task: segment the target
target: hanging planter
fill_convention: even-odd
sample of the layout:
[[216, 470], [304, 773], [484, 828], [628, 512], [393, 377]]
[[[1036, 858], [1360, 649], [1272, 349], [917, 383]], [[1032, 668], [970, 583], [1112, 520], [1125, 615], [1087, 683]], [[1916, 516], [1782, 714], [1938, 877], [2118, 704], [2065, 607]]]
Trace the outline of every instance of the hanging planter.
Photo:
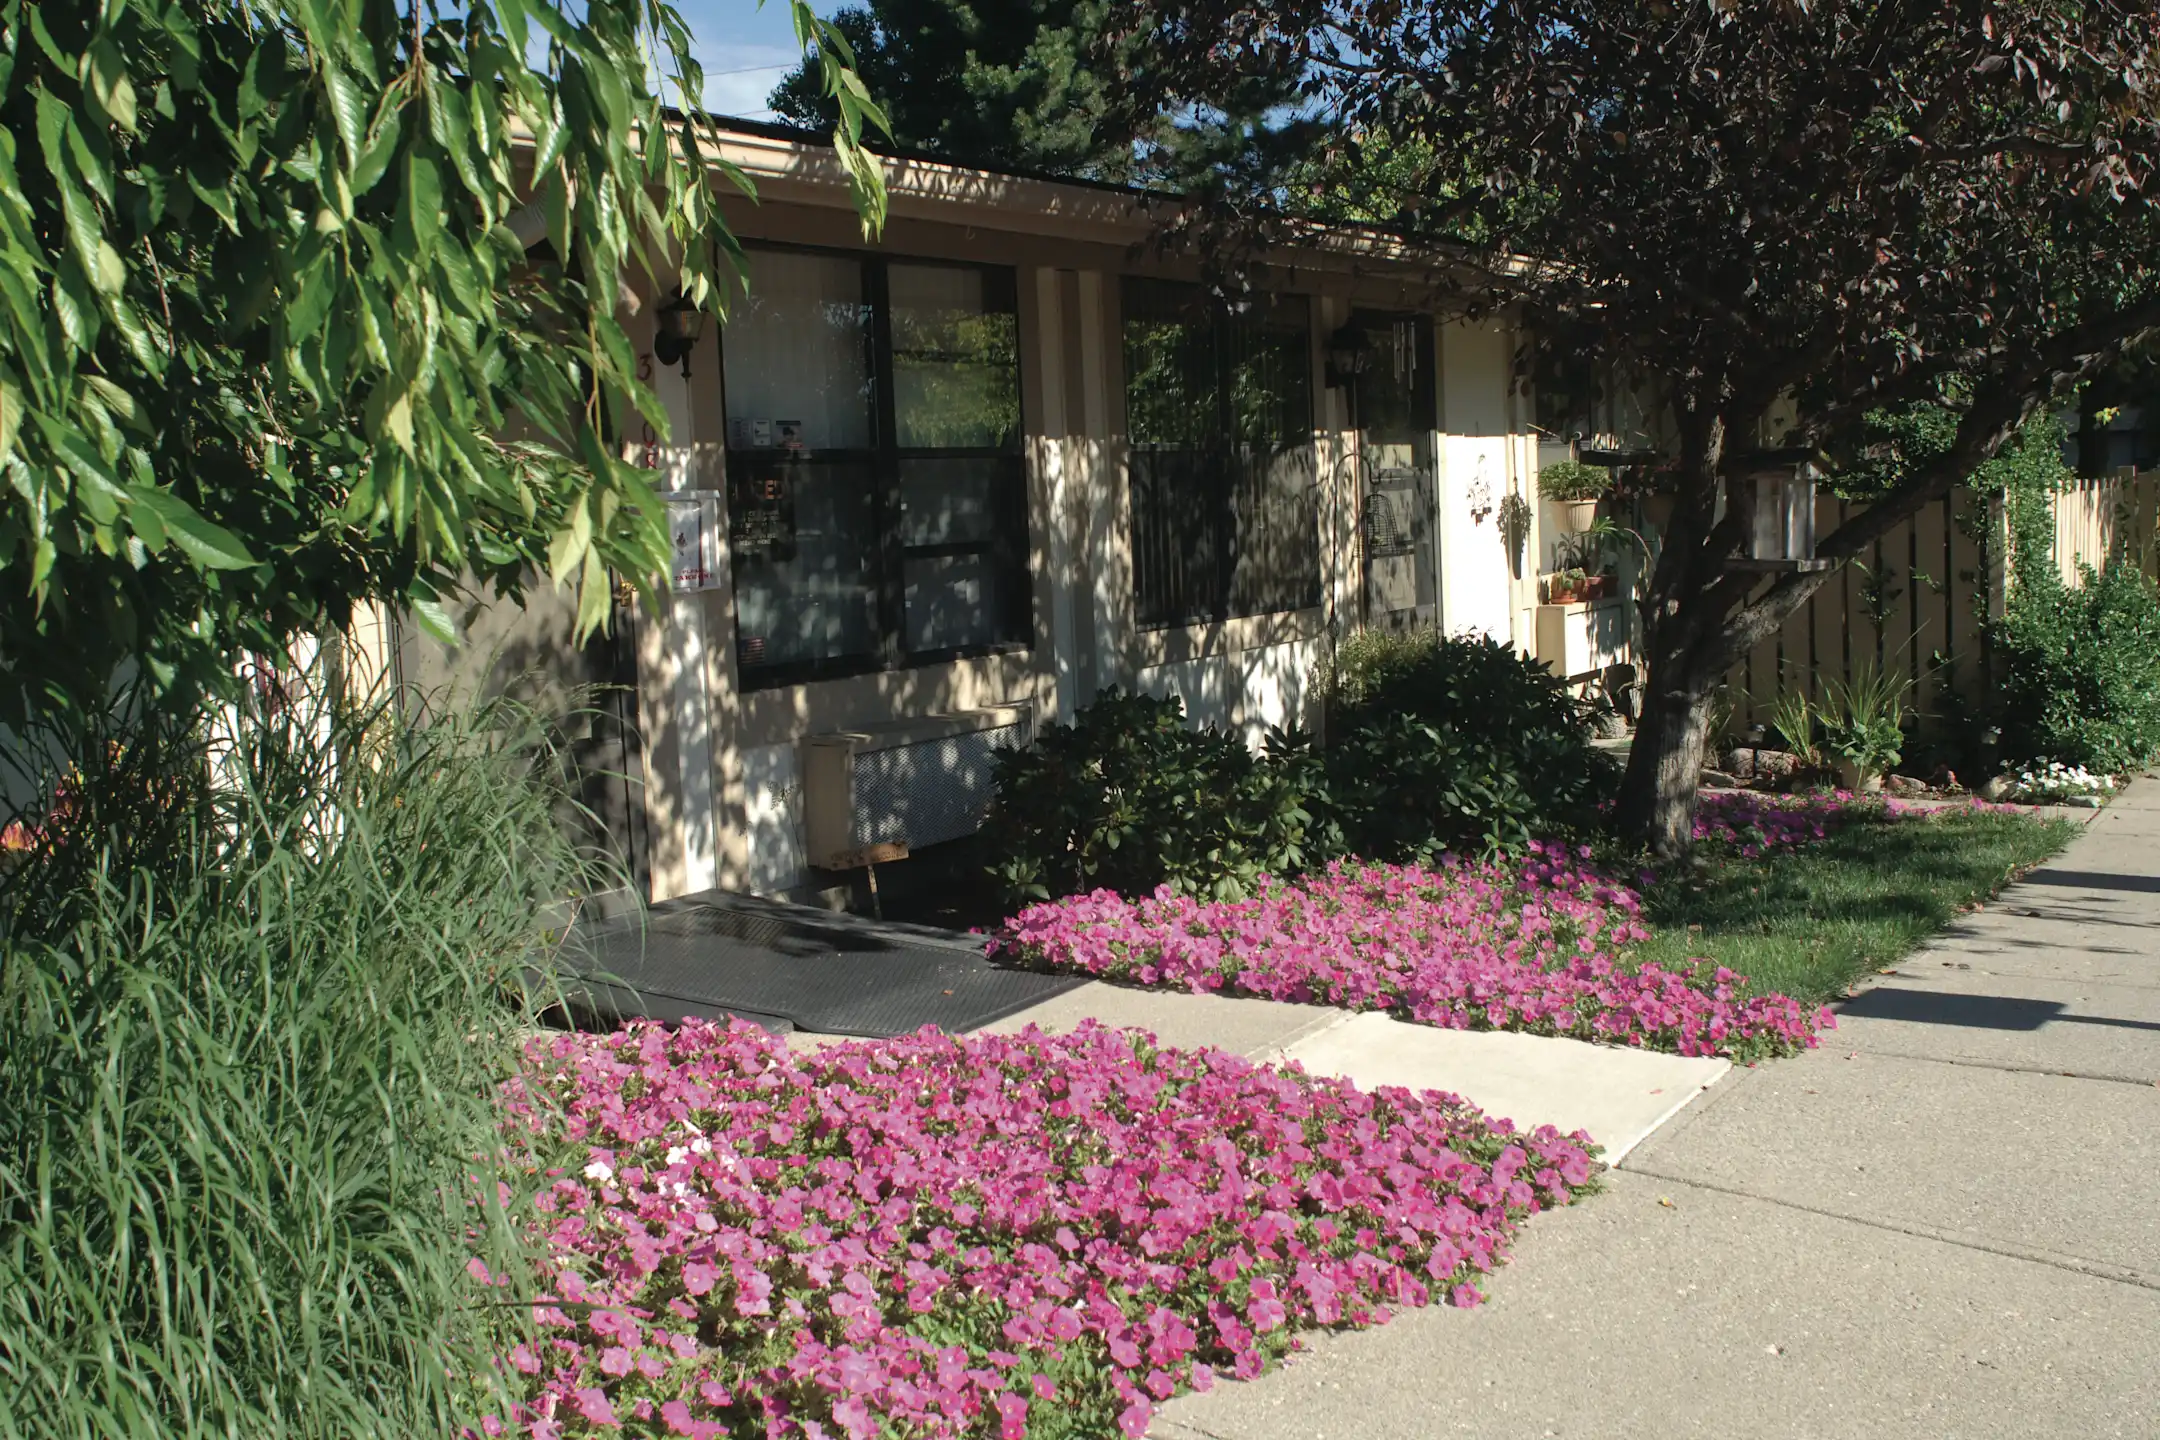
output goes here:
[[1532, 517], [1529, 505], [1521, 495], [1511, 490], [1500, 502], [1498, 520], [1500, 533], [1507, 550], [1511, 571], [1518, 580], [1522, 575], [1523, 547], [1532, 527]]
[[1553, 507], [1556, 525], [1566, 533], [1580, 534], [1589, 530], [1595, 521], [1598, 504], [1611, 488], [1612, 480], [1609, 470], [1575, 461], [1563, 461], [1541, 468], [1538, 475], [1539, 492]]

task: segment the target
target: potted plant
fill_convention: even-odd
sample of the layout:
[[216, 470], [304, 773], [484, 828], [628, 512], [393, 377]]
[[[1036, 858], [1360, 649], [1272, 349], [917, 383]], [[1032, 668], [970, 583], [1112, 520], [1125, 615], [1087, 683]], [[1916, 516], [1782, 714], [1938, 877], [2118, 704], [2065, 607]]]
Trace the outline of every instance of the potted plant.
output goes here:
[[1595, 518], [1598, 501], [1611, 490], [1612, 482], [1609, 470], [1576, 461], [1562, 461], [1542, 467], [1538, 475], [1539, 491], [1544, 498], [1554, 503], [1561, 528], [1572, 533], [1583, 533], [1589, 529]]
[[1587, 578], [1585, 571], [1580, 568], [1570, 567], [1552, 573], [1547, 580], [1547, 601], [1552, 604], [1564, 604], [1575, 603], [1583, 599]]
[[1841, 787], [1857, 792], [1881, 789], [1883, 775], [1902, 759], [1904, 699], [1910, 680], [1881, 673], [1873, 664], [1859, 666], [1848, 681], [1827, 681], [1819, 712], [1825, 749], [1836, 762]]

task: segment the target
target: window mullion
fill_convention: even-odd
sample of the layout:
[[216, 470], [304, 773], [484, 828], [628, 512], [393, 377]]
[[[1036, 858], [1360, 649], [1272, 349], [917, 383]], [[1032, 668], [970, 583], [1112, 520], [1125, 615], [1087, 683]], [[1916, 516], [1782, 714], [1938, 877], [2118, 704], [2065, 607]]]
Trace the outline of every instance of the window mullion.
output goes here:
[[890, 300], [886, 261], [869, 259], [864, 263], [871, 306], [871, 332], [876, 458], [872, 466], [877, 522], [876, 569], [881, 659], [886, 668], [897, 669], [905, 665], [905, 572]]
[[1217, 307], [1210, 318], [1215, 342], [1211, 348], [1214, 361], [1212, 380], [1215, 392], [1219, 452], [1211, 469], [1215, 472], [1214, 512], [1216, 531], [1216, 572], [1214, 592], [1209, 598], [1210, 616], [1218, 620], [1230, 618], [1234, 598], [1237, 542], [1234, 504], [1239, 460], [1232, 391], [1235, 366], [1236, 316], [1225, 308]]

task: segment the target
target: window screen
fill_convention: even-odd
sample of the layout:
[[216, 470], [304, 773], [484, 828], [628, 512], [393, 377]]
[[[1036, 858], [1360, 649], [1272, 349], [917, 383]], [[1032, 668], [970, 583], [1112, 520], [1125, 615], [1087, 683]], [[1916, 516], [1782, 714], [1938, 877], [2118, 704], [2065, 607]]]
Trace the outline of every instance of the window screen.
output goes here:
[[1136, 613], [1140, 625], [1156, 627], [1307, 608], [1321, 600], [1317, 463], [1313, 442], [1309, 303], [1301, 297], [1268, 297], [1237, 311], [1210, 301], [1199, 288], [1129, 278], [1123, 298]]

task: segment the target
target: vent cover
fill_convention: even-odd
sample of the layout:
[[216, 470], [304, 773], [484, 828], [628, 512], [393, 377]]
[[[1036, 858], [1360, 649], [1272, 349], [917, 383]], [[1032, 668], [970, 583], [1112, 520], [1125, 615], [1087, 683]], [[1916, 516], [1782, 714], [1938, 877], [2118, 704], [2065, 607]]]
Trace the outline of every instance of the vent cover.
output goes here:
[[977, 832], [994, 795], [993, 776], [996, 752], [1027, 743], [1029, 723], [1025, 706], [1003, 706], [915, 720], [855, 733], [814, 736], [804, 740], [805, 827], [809, 861], [822, 868], [848, 868], [872, 847], [899, 845], [915, 850]]

